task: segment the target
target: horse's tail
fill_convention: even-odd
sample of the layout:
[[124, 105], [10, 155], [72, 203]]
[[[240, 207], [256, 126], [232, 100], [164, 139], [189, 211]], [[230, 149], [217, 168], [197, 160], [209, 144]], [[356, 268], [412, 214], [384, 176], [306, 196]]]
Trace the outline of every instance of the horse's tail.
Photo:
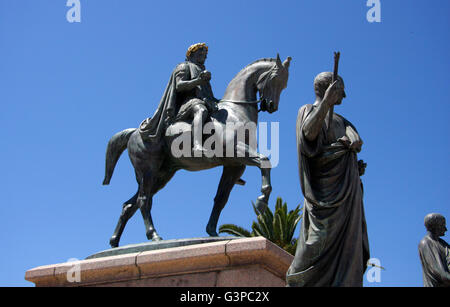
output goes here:
[[103, 185], [107, 185], [109, 184], [113, 174], [115, 166], [121, 155], [126, 148], [130, 137], [132, 133], [136, 131], [136, 128], [130, 128], [132, 129], [127, 129], [120, 132], [114, 135], [110, 140], [107, 147], [106, 156], [105, 175]]

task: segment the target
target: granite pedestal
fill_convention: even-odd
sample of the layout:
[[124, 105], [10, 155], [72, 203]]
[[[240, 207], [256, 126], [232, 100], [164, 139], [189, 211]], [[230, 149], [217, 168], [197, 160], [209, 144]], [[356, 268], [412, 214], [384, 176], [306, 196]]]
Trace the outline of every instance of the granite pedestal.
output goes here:
[[286, 272], [294, 257], [262, 236], [254, 238], [203, 238], [180, 240], [173, 240], [126, 246], [98, 253], [78, 262], [49, 265], [35, 268], [26, 272], [25, 279], [34, 283], [38, 287], [118, 286], [123, 287], [151, 286], [216, 287], [284, 287]]

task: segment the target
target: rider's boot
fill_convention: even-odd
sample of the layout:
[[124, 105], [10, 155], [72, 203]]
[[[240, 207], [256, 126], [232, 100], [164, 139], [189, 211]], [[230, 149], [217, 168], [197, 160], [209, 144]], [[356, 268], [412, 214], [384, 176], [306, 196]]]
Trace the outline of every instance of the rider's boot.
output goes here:
[[204, 108], [200, 108], [196, 113], [193, 120], [193, 151], [194, 157], [202, 157], [202, 156], [205, 152], [205, 150], [202, 145], [203, 137], [203, 125], [206, 120], [208, 113], [206, 107]]
[[202, 144], [195, 144], [195, 143], [194, 141], [193, 151], [194, 157], [203, 157], [201, 156], [205, 153], [205, 149], [200, 145]]

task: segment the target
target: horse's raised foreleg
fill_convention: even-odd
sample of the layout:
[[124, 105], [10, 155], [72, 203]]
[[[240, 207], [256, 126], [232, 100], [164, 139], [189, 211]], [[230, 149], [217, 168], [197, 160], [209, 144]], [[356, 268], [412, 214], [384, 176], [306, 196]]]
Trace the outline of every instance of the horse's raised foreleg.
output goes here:
[[234, 186], [237, 180], [241, 177], [245, 170], [245, 164], [240, 166], [224, 166], [222, 175], [214, 201], [214, 206], [208, 223], [206, 229], [207, 233], [211, 236], [218, 236], [217, 231], [217, 225], [220, 214], [227, 202], [232, 189]]
[[[259, 168], [261, 172], [262, 178], [262, 184], [261, 189], [262, 195], [257, 198], [255, 205], [257, 209], [260, 213], [264, 213], [268, 205], [269, 198], [272, 190], [270, 174], [271, 172], [271, 164], [269, 158], [259, 153], [255, 150], [249, 147], [248, 145], [238, 144], [237, 149], [239, 154], [238, 158], [243, 164], [251, 166], [255, 166]], [[239, 156], [245, 156], [246, 157], [239, 157]]]
[[[263, 194], [257, 198], [257, 200], [255, 204], [255, 206], [260, 213], [264, 213], [264, 212], [268, 206], [268, 203], [269, 199], [272, 189], [270, 177], [271, 168], [260, 168], [262, 175], [262, 186], [261, 191]], [[264, 156], [262, 156], [258, 159], [261, 161], [268, 162], [270, 163], [268, 158]]]
[[136, 200], [137, 202], [138, 193], [136, 193], [132, 198], [124, 203], [123, 206], [122, 212], [114, 232], [110, 240], [110, 244], [112, 248], [118, 247], [120, 239], [126, 224], [129, 219], [133, 216], [137, 209]]
[[262, 178], [262, 184], [261, 189], [262, 195], [258, 197], [255, 203], [255, 207], [260, 213], [264, 213], [264, 212], [268, 206], [269, 199], [272, 189], [270, 176], [271, 170], [270, 166], [270, 162], [268, 158], [258, 153], [257, 156], [252, 158], [251, 156], [249, 159], [249, 163], [255, 163], [257, 167], [259, 167], [261, 172]]

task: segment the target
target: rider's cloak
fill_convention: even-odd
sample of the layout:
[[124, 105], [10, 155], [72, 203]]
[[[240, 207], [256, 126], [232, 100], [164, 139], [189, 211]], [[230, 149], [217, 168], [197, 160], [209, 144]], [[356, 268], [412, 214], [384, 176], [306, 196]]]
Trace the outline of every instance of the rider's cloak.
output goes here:
[[172, 73], [168, 83], [161, 99], [158, 107], [154, 114], [151, 118], [148, 118], [141, 123], [139, 130], [142, 136], [146, 139], [152, 141], [159, 141], [164, 130], [165, 126], [165, 122], [168, 115], [167, 115], [170, 110], [175, 110], [177, 104], [176, 81], [177, 74], [184, 69], [183, 63], [177, 66]]
[[139, 130], [141, 134], [146, 140], [155, 141], [159, 141], [166, 127], [166, 120], [169, 112], [176, 116], [181, 106], [193, 98], [197, 98], [201, 99], [205, 98], [210, 99], [213, 97], [211, 86], [209, 82], [205, 85], [201, 85], [190, 91], [177, 94], [176, 87], [177, 80], [191, 80], [197, 78], [201, 71], [205, 69], [203, 65], [198, 65], [191, 62], [187, 61], [177, 65], [177, 66], [173, 71], [157, 109], [152, 117], [145, 120], [141, 123]]

